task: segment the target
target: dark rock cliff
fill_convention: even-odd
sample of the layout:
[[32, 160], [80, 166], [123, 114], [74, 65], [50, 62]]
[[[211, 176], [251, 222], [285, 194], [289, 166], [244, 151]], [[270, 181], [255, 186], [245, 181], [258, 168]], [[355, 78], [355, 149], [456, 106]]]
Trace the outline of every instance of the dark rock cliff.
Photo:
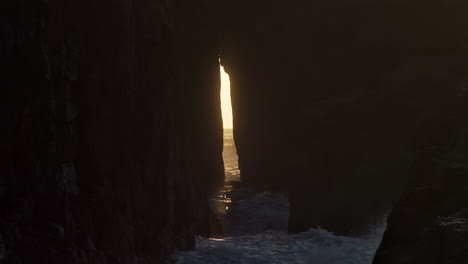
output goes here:
[[465, 173], [464, 194], [451, 192], [454, 188], [419, 188], [409, 190], [397, 205], [388, 219], [388, 226], [385, 232], [383, 240], [374, 258], [373, 264], [399, 264], [408, 263], [417, 264], [421, 263], [434, 264], [463, 264], [468, 262], [468, 216], [467, 212], [468, 206], [468, 200], [466, 196], [466, 171]]
[[[464, 28], [468, 23], [464, 11], [468, 10], [466, 4], [460, 1], [299, 1], [286, 2], [282, 1], [227, 1], [223, 23], [224, 30], [221, 41], [222, 62], [231, 77], [234, 115], [234, 129], [242, 180], [247, 183], [262, 185], [267, 184], [290, 192], [290, 231], [299, 232], [318, 225], [338, 233], [355, 233], [366, 229], [391, 207], [407, 184], [407, 172], [416, 154], [412, 142], [423, 122], [440, 116], [443, 120], [452, 116], [454, 106], [465, 100], [466, 72], [466, 47], [468, 36]], [[429, 134], [436, 135], [439, 131], [430, 129]]]
[[188, 249], [194, 246], [193, 234], [208, 235], [212, 225], [208, 205], [208, 195], [223, 182], [222, 143], [222, 128], [219, 103], [219, 75], [217, 35], [213, 26], [214, 13], [208, 1], [193, 3], [189, 1], [23, 1], [3, 1], [0, 5], [0, 68], [2, 141], [1, 146], [3, 155], [0, 175], [0, 263], [155, 263], [177, 249]]
[[415, 157], [408, 172], [409, 186], [404, 195], [393, 209], [388, 219], [388, 224], [381, 244], [374, 259], [374, 264], [425, 263], [443, 264], [448, 263], [459, 264], [468, 263], [468, 173], [467, 136], [468, 128], [465, 121], [468, 111], [465, 95], [464, 100], [457, 103], [453, 101], [452, 113], [441, 112], [439, 116], [426, 119], [414, 140]]

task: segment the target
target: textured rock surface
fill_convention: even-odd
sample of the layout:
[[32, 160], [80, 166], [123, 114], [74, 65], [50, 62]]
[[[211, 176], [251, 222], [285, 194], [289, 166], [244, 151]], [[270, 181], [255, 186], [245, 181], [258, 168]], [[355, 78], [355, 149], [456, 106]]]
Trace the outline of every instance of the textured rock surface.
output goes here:
[[[424, 263], [435, 264], [450, 263], [459, 264], [468, 263], [468, 165], [466, 133], [467, 129], [464, 119], [467, 113], [465, 105], [465, 111], [455, 117], [456, 122], [442, 126], [439, 122], [439, 133], [435, 134], [421, 132], [415, 142], [418, 148], [417, 155], [409, 171], [410, 186], [401, 200], [397, 203], [388, 219], [388, 225], [381, 244], [374, 259], [374, 264]], [[433, 125], [437, 124], [436, 120], [432, 120]]]
[[396, 264], [410, 263], [447, 264], [445, 263], [462, 264], [468, 262], [468, 216], [466, 213], [467, 204], [467, 199], [459, 196], [455, 199], [456, 204], [460, 205], [460, 200], [464, 200], [464, 210], [452, 214], [446, 212], [454, 212], [454, 206], [448, 202], [455, 202], [437, 192], [427, 196], [431, 191], [422, 189], [414, 191], [399, 203], [391, 215], [388, 220], [388, 227], [386, 231], [382, 242], [377, 252], [373, 262], [375, 264], [383, 264], [387, 263]]
[[272, 185], [290, 190], [290, 232], [305, 231], [310, 227], [319, 225], [337, 233], [346, 233], [363, 230], [396, 201], [407, 180], [406, 176], [415, 154], [412, 141], [425, 120], [441, 119], [428, 128], [428, 135], [437, 136], [438, 126], [449, 120], [458, 105], [466, 99], [466, 46], [468, 38], [464, 28], [468, 23], [462, 10], [467, 10], [466, 4], [459, 1], [337, 1], [296, 1], [286, 4], [282, 1], [228, 1], [223, 22], [226, 29], [222, 37], [222, 62], [231, 77], [236, 143], [238, 150], [242, 181], [247, 183]]
[[0, 263], [155, 263], [177, 249], [188, 249], [194, 246], [193, 234], [208, 235], [211, 227], [207, 197], [223, 181], [222, 146], [222, 129], [219, 102], [219, 74], [217, 36], [212, 26], [213, 16], [208, 2], [148, 1], [5, 1], [0, 4], [0, 65], [2, 141], [0, 145], [3, 154], [0, 180]]

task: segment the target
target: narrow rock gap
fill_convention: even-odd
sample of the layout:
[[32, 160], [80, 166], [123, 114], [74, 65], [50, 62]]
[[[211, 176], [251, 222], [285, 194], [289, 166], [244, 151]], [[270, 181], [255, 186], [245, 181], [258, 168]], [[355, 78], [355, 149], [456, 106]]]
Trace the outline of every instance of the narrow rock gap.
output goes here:
[[225, 170], [226, 182], [233, 181], [240, 182], [239, 172], [238, 159], [233, 133], [233, 118], [230, 88], [230, 79], [229, 75], [225, 72], [224, 67], [220, 64], [221, 90], [220, 94], [221, 96], [221, 103], [224, 133], [223, 137], [224, 141], [223, 148], [223, 155]]
[[211, 208], [222, 223], [222, 233], [214, 234], [209, 238], [197, 237], [196, 242], [196, 247], [193, 251], [179, 252], [171, 257], [177, 263], [296, 263], [300, 261], [307, 263], [341, 263], [345, 260], [355, 263], [371, 263], [373, 257], [381, 238], [384, 226], [377, 227], [375, 231], [366, 236], [358, 237], [348, 237], [336, 235], [321, 228], [313, 228], [301, 234], [288, 234], [289, 202], [286, 194], [267, 187], [254, 187], [247, 183], [241, 183], [238, 159], [233, 132], [233, 121], [230, 91], [230, 76], [225, 72], [224, 67], [220, 64], [221, 89], [220, 93], [223, 123], [223, 155], [225, 174], [225, 184], [211, 199]]

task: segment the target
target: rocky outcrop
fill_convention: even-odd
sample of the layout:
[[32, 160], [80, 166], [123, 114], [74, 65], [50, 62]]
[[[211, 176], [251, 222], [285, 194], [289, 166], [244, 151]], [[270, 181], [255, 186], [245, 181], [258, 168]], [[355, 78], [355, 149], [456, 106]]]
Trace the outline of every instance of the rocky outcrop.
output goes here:
[[[389, 263], [396, 264], [403, 263], [430, 263], [439, 264], [452, 263], [460, 264], [468, 262], [468, 246], [467, 242], [468, 234], [468, 218], [467, 211], [468, 205], [466, 197], [450, 195], [439, 190], [418, 189], [420, 190], [413, 190], [402, 199], [397, 205], [388, 220], [388, 227], [386, 231], [382, 242], [377, 252], [373, 262], [374, 264]], [[457, 212], [456, 209], [465, 208]]]
[[213, 218], [209, 216], [208, 196], [223, 182], [222, 143], [222, 128], [219, 101], [219, 74], [217, 37], [213, 24], [214, 14], [209, 2], [147, 1], [8, 1], [0, 3], [0, 68], [2, 141], [0, 145], [3, 155], [0, 176], [0, 263], [157, 263], [176, 249], [188, 249], [194, 246], [193, 234], [208, 235]]
[[[466, 138], [467, 127], [464, 119], [467, 113], [466, 105], [459, 105], [459, 112], [450, 116], [451, 122], [446, 122], [442, 125], [439, 120], [431, 119], [414, 140], [417, 154], [409, 171], [410, 186], [401, 199], [396, 205], [388, 218], [388, 224], [381, 244], [374, 259], [374, 264], [389, 263], [395, 264], [402, 263], [458, 263], [462, 264], [468, 262], [468, 213], [468, 166]], [[444, 114], [444, 120], [449, 118]]]
[[[231, 77], [234, 117], [234, 129], [242, 181], [258, 185], [266, 184], [290, 191], [290, 232], [304, 231], [313, 226], [321, 226], [337, 233], [353, 233], [368, 229], [368, 224], [376, 221], [398, 198], [407, 183], [407, 172], [415, 156], [413, 141], [416, 131], [429, 119], [449, 119], [455, 107], [465, 100], [466, 72], [466, 45], [468, 38], [464, 28], [468, 23], [461, 10], [467, 10], [466, 4], [459, 1], [295, 1], [289, 5], [282, 1], [227, 1], [223, 17], [222, 62]], [[436, 136], [438, 131], [434, 130], [428, 134]]]

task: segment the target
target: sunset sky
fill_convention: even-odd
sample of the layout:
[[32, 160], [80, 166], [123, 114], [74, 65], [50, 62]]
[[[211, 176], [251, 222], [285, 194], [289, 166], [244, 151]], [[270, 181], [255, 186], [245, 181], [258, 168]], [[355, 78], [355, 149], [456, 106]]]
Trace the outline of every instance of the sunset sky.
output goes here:
[[231, 102], [230, 91], [230, 80], [229, 75], [225, 72], [223, 67], [221, 66], [220, 70], [221, 80], [221, 101], [222, 109], [223, 125], [225, 129], [233, 129], [232, 112]]

